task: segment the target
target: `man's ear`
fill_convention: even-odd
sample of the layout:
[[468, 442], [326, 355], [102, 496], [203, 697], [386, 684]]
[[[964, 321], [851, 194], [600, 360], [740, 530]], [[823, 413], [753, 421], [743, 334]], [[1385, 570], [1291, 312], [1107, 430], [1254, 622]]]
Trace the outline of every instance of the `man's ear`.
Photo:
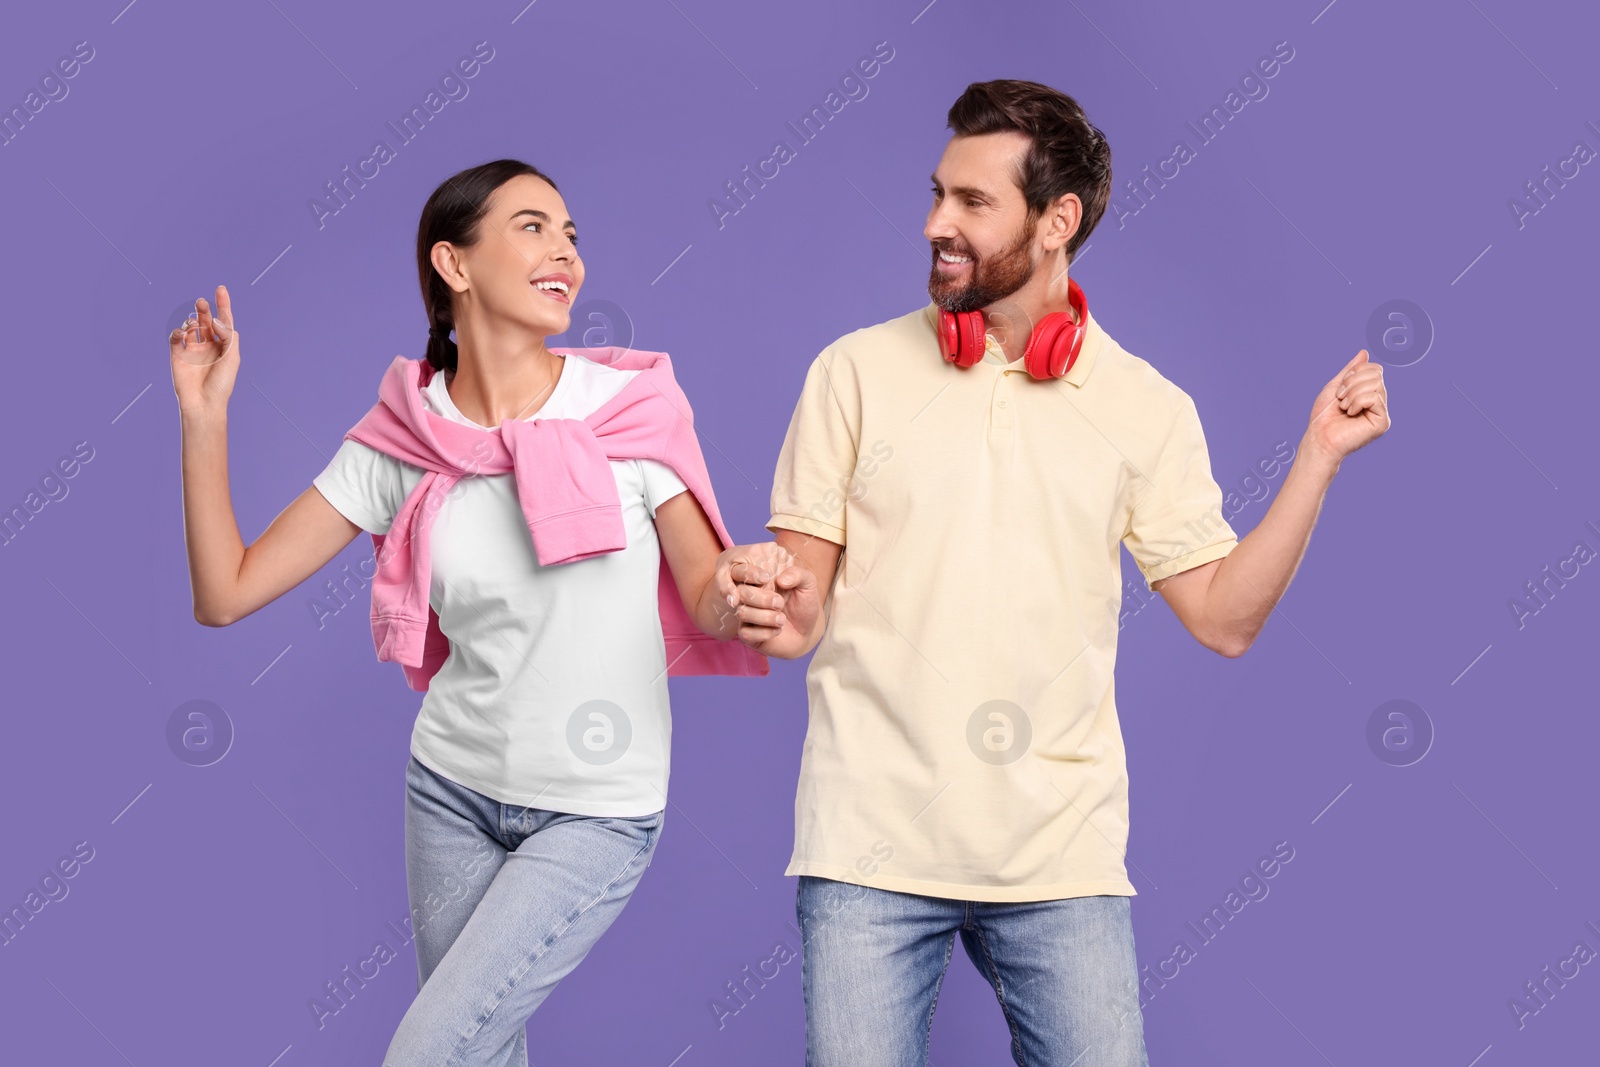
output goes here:
[[1080, 227], [1082, 218], [1082, 202], [1076, 193], [1065, 193], [1046, 208], [1045, 217], [1047, 223], [1045, 237], [1045, 250], [1052, 252], [1068, 243]]

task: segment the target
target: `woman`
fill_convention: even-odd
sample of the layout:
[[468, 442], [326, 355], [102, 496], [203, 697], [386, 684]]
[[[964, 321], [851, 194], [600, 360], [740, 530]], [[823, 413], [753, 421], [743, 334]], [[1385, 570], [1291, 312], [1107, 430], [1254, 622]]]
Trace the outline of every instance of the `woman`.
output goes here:
[[574, 226], [555, 183], [525, 162], [500, 160], [461, 172], [440, 185], [422, 210], [417, 264], [430, 328], [426, 362], [397, 357], [382, 380], [379, 403], [351, 430], [325, 471], [246, 548], [228, 496], [225, 411], [239, 364], [239, 340], [226, 287], [168, 338], [182, 423], [185, 526], [196, 621], [222, 627], [252, 613], [313, 575], [365, 529], [375, 540], [373, 625], [380, 658], [401, 662], [411, 687], [427, 691], [411, 737], [404, 838], [420, 987], [384, 1058], [385, 1065], [527, 1064], [525, 1021], [619, 914], [652, 856], [664, 817], [669, 735], [667, 673], [766, 674], [766, 660], [741, 642], [769, 637], [777, 613], [747, 602], [787, 558], [776, 545], [729, 546], [689, 418], [664, 355], [608, 349], [549, 350], [545, 338], [565, 332], [584, 273]]

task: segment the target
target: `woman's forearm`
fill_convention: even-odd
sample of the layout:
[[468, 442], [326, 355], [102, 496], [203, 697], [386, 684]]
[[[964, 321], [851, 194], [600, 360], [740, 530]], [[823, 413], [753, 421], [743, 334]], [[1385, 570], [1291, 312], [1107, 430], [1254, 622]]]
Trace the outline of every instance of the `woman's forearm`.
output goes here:
[[231, 605], [245, 551], [232, 506], [228, 478], [227, 449], [227, 413], [223, 410], [184, 411], [181, 415], [182, 456], [181, 465], [184, 523], [195, 618], [204, 625], [219, 626], [232, 623]]
[[714, 567], [713, 572], [704, 585], [692, 615], [697, 627], [710, 636], [722, 639], [737, 639], [740, 625], [735, 608], [729, 605], [719, 591]]

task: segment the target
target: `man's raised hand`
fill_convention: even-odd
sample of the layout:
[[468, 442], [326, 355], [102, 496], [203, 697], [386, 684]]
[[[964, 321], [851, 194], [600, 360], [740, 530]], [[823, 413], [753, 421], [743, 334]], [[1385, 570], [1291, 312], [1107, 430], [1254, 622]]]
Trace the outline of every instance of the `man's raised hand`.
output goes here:
[[1336, 464], [1346, 456], [1386, 432], [1391, 424], [1382, 365], [1371, 361], [1364, 348], [1324, 386], [1315, 400], [1307, 432], [1308, 442]]

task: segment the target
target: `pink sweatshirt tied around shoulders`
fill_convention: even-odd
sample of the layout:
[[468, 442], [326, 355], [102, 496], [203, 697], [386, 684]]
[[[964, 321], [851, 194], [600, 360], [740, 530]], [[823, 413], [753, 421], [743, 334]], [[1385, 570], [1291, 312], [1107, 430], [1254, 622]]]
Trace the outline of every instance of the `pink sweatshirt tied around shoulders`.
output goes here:
[[[345, 436], [426, 471], [393, 519], [388, 534], [372, 534], [378, 566], [372, 585], [371, 621], [378, 660], [400, 662], [410, 688], [423, 692], [450, 652], [431, 603], [430, 523], [454, 485], [461, 477], [512, 473], [539, 564], [546, 566], [576, 561], [628, 547], [611, 459], [652, 459], [669, 465], [697, 499], [725, 548], [733, 544], [721, 520], [692, 421], [692, 410], [675, 379], [666, 353], [608, 347], [550, 349], [554, 354], [578, 356], [620, 369], [639, 371], [616, 396], [584, 419], [559, 418], [507, 419], [495, 430], [466, 425], [426, 410], [421, 391], [436, 371], [425, 361], [396, 356], [381, 380], [378, 401]], [[659, 572], [658, 598], [669, 675], [717, 674], [761, 677], [770, 673], [767, 658], [736, 639], [718, 639], [702, 632], [686, 612], [664, 556]]]

